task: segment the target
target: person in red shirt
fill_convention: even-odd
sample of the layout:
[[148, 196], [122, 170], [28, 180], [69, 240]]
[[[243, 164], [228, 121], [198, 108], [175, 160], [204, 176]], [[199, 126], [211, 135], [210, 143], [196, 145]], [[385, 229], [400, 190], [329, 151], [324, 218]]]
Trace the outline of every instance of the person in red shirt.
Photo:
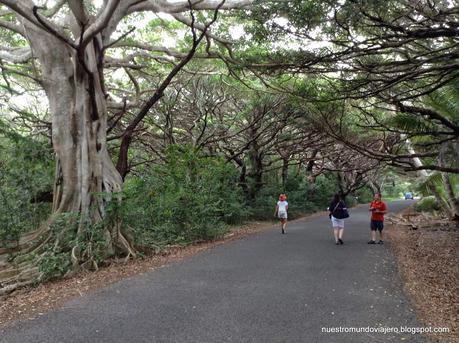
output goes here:
[[387, 206], [381, 199], [381, 194], [377, 193], [374, 196], [374, 200], [370, 204], [369, 212], [371, 212], [371, 221], [370, 225], [371, 229], [371, 239], [367, 244], [376, 244], [376, 231], [379, 231], [380, 240], [379, 240], [378, 244], [383, 244], [383, 236], [384, 220], [384, 216], [387, 212]]

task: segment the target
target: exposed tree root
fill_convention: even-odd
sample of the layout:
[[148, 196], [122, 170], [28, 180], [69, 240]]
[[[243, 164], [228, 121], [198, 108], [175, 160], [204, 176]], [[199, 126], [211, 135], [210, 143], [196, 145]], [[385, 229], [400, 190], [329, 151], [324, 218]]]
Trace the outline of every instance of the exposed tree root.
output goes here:
[[42, 225], [39, 229], [28, 233], [20, 237], [17, 243], [14, 247], [6, 248], [0, 248], [0, 296], [10, 293], [17, 289], [37, 282], [40, 278], [40, 273], [38, 268], [38, 264], [40, 260], [40, 256], [45, 249], [45, 245], [50, 241], [52, 237], [49, 225]]
[[120, 223], [116, 223], [111, 230], [106, 229], [107, 233], [105, 236], [105, 251], [97, 251], [103, 254], [96, 259], [93, 242], [88, 241], [84, 250], [77, 243], [70, 248], [64, 239], [64, 235], [62, 231], [58, 234], [53, 234], [50, 224], [49, 223], [36, 231], [23, 236], [13, 248], [0, 248], [0, 296], [5, 295], [14, 291], [19, 288], [41, 281], [43, 276], [39, 269], [39, 265], [48, 255], [51, 247], [53, 247], [52, 251], [58, 251], [62, 253], [68, 252], [72, 267], [68, 274], [72, 274], [82, 269], [95, 270], [99, 269], [97, 261], [103, 259], [113, 256], [117, 252], [112, 248], [116, 246], [119, 255], [125, 256], [125, 261], [137, 257], [137, 251], [130, 242], [126, 235], [122, 232]]
[[137, 257], [137, 253], [136, 251], [128, 240], [122, 233], [120, 229], [118, 229], [118, 237], [117, 241], [125, 251], [127, 253], [126, 256], [125, 261], [129, 260], [130, 257], [135, 258]]
[[12, 264], [4, 264], [0, 269], [0, 296], [7, 294], [19, 288], [36, 282], [39, 280], [40, 274], [38, 270], [38, 267], [34, 266], [33, 261], [27, 261], [16, 265]]

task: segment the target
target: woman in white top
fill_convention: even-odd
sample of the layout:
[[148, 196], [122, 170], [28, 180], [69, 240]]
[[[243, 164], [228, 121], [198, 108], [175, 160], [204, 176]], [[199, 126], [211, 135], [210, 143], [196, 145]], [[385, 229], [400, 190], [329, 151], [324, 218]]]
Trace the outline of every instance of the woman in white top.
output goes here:
[[280, 219], [281, 225], [282, 234], [286, 234], [287, 215], [288, 207], [288, 203], [285, 198], [287, 198], [285, 194], [280, 194], [279, 199], [276, 206], [274, 216], [276, 216]]

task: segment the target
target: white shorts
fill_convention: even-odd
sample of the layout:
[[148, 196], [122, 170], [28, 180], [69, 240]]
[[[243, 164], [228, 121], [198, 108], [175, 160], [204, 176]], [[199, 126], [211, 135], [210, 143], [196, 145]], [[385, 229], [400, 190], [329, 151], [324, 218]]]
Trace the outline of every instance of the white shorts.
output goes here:
[[287, 219], [287, 212], [279, 212], [278, 214], [278, 218], [281, 219]]
[[332, 216], [331, 218], [332, 224], [332, 225], [334, 228], [337, 227], [344, 228], [344, 219], [339, 219]]

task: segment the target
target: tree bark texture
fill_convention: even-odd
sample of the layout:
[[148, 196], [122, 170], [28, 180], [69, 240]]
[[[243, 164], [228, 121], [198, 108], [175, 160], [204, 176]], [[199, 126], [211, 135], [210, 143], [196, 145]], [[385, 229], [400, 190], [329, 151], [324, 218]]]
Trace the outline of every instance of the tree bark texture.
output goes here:
[[[106, 205], [111, 193], [121, 191], [122, 180], [110, 158], [106, 144], [106, 133], [107, 111], [101, 70], [102, 62], [100, 34], [81, 51], [77, 51], [53, 35], [24, 20], [23, 22], [29, 42], [40, 65], [44, 89], [48, 97], [52, 121], [52, 141], [56, 156], [56, 168], [51, 219], [38, 231], [22, 237], [14, 251], [8, 249], [0, 251], [1, 258], [13, 252], [19, 253], [12, 263], [0, 263], [0, 295], [37, 280], [40, 276], [37, 266], [29, 260], [20, 257], [32, 253], [40, 256], [41, 248], [46, 244], [59, 245], [60, 234], [51, 232], [50, 228], [57, 215], [71, 212], [78, 216], [78, 227], [73, 234], [80, 242], [84, 240], [88, 241], [87, 230], [104, 219]], [[136, 254], [121, 231], [120, 225], [103, 228], [104, 256], [112, 255], [118, 247], [129, 256]], [[97, 267], [91, 251], [91, 242], [81, 249], [77, 244], [69, 249], [75, 269], [82, 265]]]
[[285, 189], [288, 177], [289, 165], [289, 158], [283, 158], [282, 163], [282, 173], [281, 171], [282, 177], [282, 186], [284, 187], [284, 191]]

